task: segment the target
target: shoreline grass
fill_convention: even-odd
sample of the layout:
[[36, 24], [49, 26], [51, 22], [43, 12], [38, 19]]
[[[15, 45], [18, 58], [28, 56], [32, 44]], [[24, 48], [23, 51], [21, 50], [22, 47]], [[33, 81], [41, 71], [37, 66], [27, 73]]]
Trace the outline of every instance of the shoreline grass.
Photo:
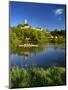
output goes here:
[[28, 68], [21, 68], [17, 67], [11, 68], [10, 73], [10, 80], [11, 84], [10, 88], [20, 88], [33, 87], [48, 86], [54, 86], [61, 85], [65, 85], [66, 81], [65, 82], [66, 78], [65, 73], [65, 68], [59, 67], [54, 67], [56, 66], [46, 69], [40, 68], [36, 68], [34, 67], [30, 69]]

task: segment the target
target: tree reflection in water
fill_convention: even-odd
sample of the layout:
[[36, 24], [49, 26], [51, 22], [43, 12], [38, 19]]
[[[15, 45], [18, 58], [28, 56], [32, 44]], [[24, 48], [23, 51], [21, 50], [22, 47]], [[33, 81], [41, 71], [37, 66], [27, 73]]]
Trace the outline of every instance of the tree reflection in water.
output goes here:
[[18, 54], [19, 56], [23, 56], [25, 61], [27, 59], [29, 55], [33, 53], [35, 56], [36, 54], [37, 53], [43, 51], [44, 47], [42, 46], [38, 46], [40, 47], [31, 48], [27, 48], [17, 47], [13, 48], [10, 50], [10, 54], [14, 53], [12, 54]]
[[17, 47], [15, 47], [11, 48], [10, 53], [11, 54], [16, 54], [20, 56], [23, 56], [25, 61], [26, 59], [27, 61], [28, 56], [32, 54], [35, 55], [38, 53], [44, 51], [42, 50], [47, 50], [49, 48], [53, 48], [55, 50], [59, 49], [57, 48], [60, 47], [60, 49], [64, 49], [65, 47], [65, 43], [64, 45], [58, 44], [53, 44], [49, 43], [51, 44], [42, 45], [37, 47], [32, 48], [34, 47], [29, 48]]

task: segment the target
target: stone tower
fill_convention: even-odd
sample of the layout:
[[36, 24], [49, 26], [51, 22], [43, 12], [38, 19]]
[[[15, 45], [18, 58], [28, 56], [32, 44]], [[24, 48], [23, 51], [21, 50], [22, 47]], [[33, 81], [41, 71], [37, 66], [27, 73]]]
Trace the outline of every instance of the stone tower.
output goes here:
[[24, 24], [28, 24], [27, 20], [25, 18]]
[[27, 29], [31, 27], [29, 26], [27, 20], [25, 18], [24, 23], [21, 28], [22, 29]]

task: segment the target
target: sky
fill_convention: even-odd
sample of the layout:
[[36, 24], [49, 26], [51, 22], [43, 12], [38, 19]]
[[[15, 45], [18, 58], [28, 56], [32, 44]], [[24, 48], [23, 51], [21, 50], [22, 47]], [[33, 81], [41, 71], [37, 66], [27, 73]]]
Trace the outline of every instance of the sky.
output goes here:
[[20, 2], [16, 2], [10, 1], [10, 26], [17, 26], [19, 24], [23, 24], [25, 19], [27, 20], [29, 25], [33, 27], [38, 27], [42, 28], [46, 30], [46, 29], [48, 30], [52, 30], [59, 29], [57, 30], [64, 29], [65, 29], [65, 5], [62, 5], [58, 4], [60, 5], [56, 4], [47, 4], [41, 3], [43, 4], [37, 3], [32, 3]]

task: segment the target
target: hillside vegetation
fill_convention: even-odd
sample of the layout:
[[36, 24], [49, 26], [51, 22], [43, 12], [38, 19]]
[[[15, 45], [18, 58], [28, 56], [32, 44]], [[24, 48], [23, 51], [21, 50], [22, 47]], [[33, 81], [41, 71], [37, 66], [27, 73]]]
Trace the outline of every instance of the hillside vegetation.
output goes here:
[[[27, 43], [36, 44], [49, 43], [64, 43], [65, 41], [65, 30], [63, 30], [57, 31], [59, 30], [52, 31], [48, 31], [35, 28], [30, 28], [24, 29], [26, 28], [21, 29], [21, 25], [16, 26], [18, 27], [11, 27], [10, 30], [10, 46], [11, 48], [16, 47], [21, 44]], [[56, 37], [57, 35], [57, 39]]]

